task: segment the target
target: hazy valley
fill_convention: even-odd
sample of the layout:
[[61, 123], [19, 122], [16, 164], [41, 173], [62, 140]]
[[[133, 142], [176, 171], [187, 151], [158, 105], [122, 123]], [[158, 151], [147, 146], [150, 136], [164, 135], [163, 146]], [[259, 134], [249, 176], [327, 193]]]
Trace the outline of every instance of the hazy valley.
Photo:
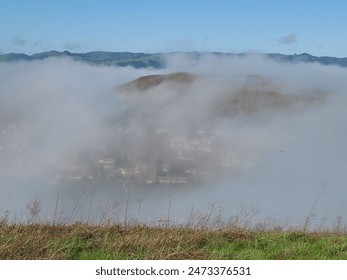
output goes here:
[[243, 212], [249, 215], [257, 214], [254, 223], [273, 222], [288, 225], [301, 224], [309, 214], [314, 226], [329, 226], [344, 214], [346, 147], [345, 112], [346, 98], [345, 87], [347, 71], [343, 59], [313, 58], [308, 55], [288, 56], [175, 53], [166, 56], [123, 53], [123, 57], [110, 53], [78, 54], [51, 52], [33, 56], [1, 55], [0, 154], [1, 211], [10, 217], [20, 219], [32, 205], [31, 201], [39, 201], [40, 210], [36, 218], [48, 221], [55, 219], [63, 222], [80, 220], [97, 222], [107, 214], [109, 218], [116, 220], [132, 219], [147, 223], [167, 221], [178, 223], [186, 222], [193, 213], [204, 213], [213, 210], [218, 217], [226, 220]]

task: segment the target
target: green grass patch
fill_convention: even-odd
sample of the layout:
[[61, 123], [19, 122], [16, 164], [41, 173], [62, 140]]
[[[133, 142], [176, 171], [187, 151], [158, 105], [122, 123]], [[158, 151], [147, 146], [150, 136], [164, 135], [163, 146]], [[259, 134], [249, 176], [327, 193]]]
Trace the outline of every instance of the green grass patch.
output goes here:
[[275, 259], [294, 260], [307, 259], [311, 260], [320, 259], [347, 259], [347, 234], [343, 232], [259, 231], [254, 231], [235, 228], [215, 230], [211, 229], [201, 229], [136, 226], [123, 226], [119, 225], [99, 226], [84, 224], [49, 226], [51, 225], [14, 225], [0, 224], [0, 259], [100, 259], [104, 260], [121, 259], [191, 259], [242, 260], [249, 259], [268, 260]]

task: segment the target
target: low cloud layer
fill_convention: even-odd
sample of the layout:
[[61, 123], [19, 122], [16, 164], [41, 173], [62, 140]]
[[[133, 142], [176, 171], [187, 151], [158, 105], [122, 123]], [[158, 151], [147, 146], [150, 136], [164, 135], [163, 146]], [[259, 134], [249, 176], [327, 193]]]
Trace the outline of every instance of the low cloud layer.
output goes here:
[[295, 43], [297, 40], [298, 35], [296, 34], [291, 33], [286, 36], [282, 37], [279, 38], [279, 42], [282, 44], [286, 44], [289, 45]]
[[28, 42], [28, 40], [20, 36], [17, 36], [13, 38], [12, 43], [14, 45], [19, 46], [23, 46], [27, 44]]
[[[346, 69], [337, 67], [312, 64], [282, 64], [270, 61], [258, 54], [240, 58], [225, 58], [207, 55], [195, 60], [181, 55], [168, 55], [166, 69], [160, 71], [91, 66], [66, 59], [50, 59], [32, 62], [0, 63], [0, 90], [1, 94], [0, 113], [0, 210], [13, 218], [27, 216], [34, 200], [40, 200], [40, 210], [36, 218], [51, 220], [71, 221], [82, 219], [97, 222], [105, 218], [123, 220], [136, 219], [143, 222], [185, 222], [209, 213], [226, 219], [243, 215], [244, 222], [254, 216], [257, 222], [275, 220], [288, 225], [299, 225], [309, 215], [314, 225], [325, 223], [330, 226], [337, 217], [344, 214], [347, 153], [346, 140]], [[121, 86], [142, 76], [183, 72], [183, 77], [195, 77], [182, 81], [181, 76], [142, 88]]]
[[66, 42], [63, 47], [63, 48], [68, 50], [71, 51], [80, 51], [84, 49], [85, 49], [86, 45], [85, 43], [78, 41], [76, 42]]

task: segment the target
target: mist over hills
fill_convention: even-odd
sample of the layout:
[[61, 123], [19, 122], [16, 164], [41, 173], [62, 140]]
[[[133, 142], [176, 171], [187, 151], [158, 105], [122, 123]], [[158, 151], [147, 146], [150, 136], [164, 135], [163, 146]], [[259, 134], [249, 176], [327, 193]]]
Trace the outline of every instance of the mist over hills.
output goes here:
[[[33, 55], [9, 54], [0, 56], [0, 76], [0, 217], [6, 212], [12, 218], [20, 217], [29, 201], [40, 200], [42, 218], [52, 219], [51, 211], [56, 212], [62, 222], [100, 220], [111, 210], [113, 220], [127, 220], [132, 218], [145, 224], [168, 219], [178, 224], [185, 223], [194, 209], [198, 213], [211, 213], [210, 209], [218, 205], [224, 218], [237, 217], [241, 209], [259, 210], [255, 222], [277, 219], [286, 224], [300, 224], [306, 216], [314, 212], [316, 218], [311, 224], [320, 225], [320, 218], [330, 224], [345, 212], [346, 199], [347, 131], [346, 118], [347, 94], [347, 68], [342, 67], [345, 59], [317, 58], [309, 55], [192, 53], [147, 54], [94, 52], [82, 54], [52, 51]], [[321, 196], [322, 184], [326, 188]]]
[[[52, 50], [47, 52], [36, 53], [31, 55], [20, 53], [9, 53], [0, 55], [0, 62], [27, 61], [41, 60], [43, 59], [55, 57], [68, 57], [74, 60], [84, 62], [93, 65], [120, 66], [122, 67], [131, 66], [137, 69], [144, 68], [149, 68], [160, 69], [165, 67], [165, 59], [169, 56], [178, 54], [183, 54], [192, 59], [197, 59], [207, 54], [212, 54], [219, 57], [234, 58], [247, 56], [250, 53], [232, 53], [210, 52], [185, 52], [163, 53], [144, 53], [122, 52], [115, 52], [95, 51], [84, 53], [73, 53], [66, 50], [62, 52]], [[300, 63], [304, 62], [317, 63], [324, 65], [334, 65], [342, 67], [347, 67], [347, 58], [341, 58], [325, 56], [317, 57], [307, 53], [287, 55], [276, 53], [271, 53], [267, 54], [260, 54], [272, 60], [279, 62]]]

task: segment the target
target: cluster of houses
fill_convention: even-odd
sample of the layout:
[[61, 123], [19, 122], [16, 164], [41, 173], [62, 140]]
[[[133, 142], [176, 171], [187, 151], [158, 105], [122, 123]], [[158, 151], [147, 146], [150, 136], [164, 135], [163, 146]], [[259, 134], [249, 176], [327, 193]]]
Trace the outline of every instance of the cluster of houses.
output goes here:
[[93, 161], [89, 161], [89, 165], [79, 163], [78, 161], [74, 160], [75, 163], [67, 162], [61, 164], [61, 168], [58, 168], [57, 177], [59, 179], [79, 180], [84, 179], [107, 182], [128, 182], [136, 184], [163, 184], [182, 185], [190, 183], [197, 183], [208, 180], [218, 175], [229, 163], [223, 164], [228, 161], [226, 152], [221, 156], [222, 153], [216, 151], [209, 141], [203, 138], [200, 140], [191, 140], [181, 137], [174, 137], [166, 140], [165, 145], [167, 146], [166, 153], [160, 154], [155, 157], [150, 154], [145, 157], [143, 151], [137, 154], [130, 149], [124, 148], [120, 148], [112, 153], [110, 157], [105, 156], [107, 153], [95, 157]]
[[[144, 149], [140, 149], [136, 152], [131, 148], [124, 146], [119, 146], [111, 148], [106, 148], [102, 150], [98, 149], [69, 154], [68, 158], [62, 158], [59, 162], [54, 165], [53, 180], [57, 182], [66, 180], [71, 181], [80, 181], [87, 180], [96, 184], [99, 182], [127, 182], [137, 184], [164, 184], [181, 185], [205, 181], [220, 175], [224, 171], [229, 172], [233, 165], [230, 155], [224, 151], [220, 150], [219, 146], [213, 144], [211, 138], [204, 134], [204, 132], [199, 132], [198, 137], [192, 138], [165, 135], [165, 132], [158, 131], [157, 135], [152, 135], [162, 139], [160, 143], [163, 147], [160, 151], [153, 151], [153, 147], [148, 150]], [[16, 127], [6, 126], [2, 126], [0, 130], [0, 154], [4, 156], [6, 151], [14, 150], [18, 150], [23, 146], [27, 147], [31, 140], [28, 137], [29, 133], [20, 130]], [[148, 142], [143, 146], [150, 147], [149, 142], [154, 140], [148, 137], [143, 139]], [[7, 154], [11, 155], [12, 151]]]

